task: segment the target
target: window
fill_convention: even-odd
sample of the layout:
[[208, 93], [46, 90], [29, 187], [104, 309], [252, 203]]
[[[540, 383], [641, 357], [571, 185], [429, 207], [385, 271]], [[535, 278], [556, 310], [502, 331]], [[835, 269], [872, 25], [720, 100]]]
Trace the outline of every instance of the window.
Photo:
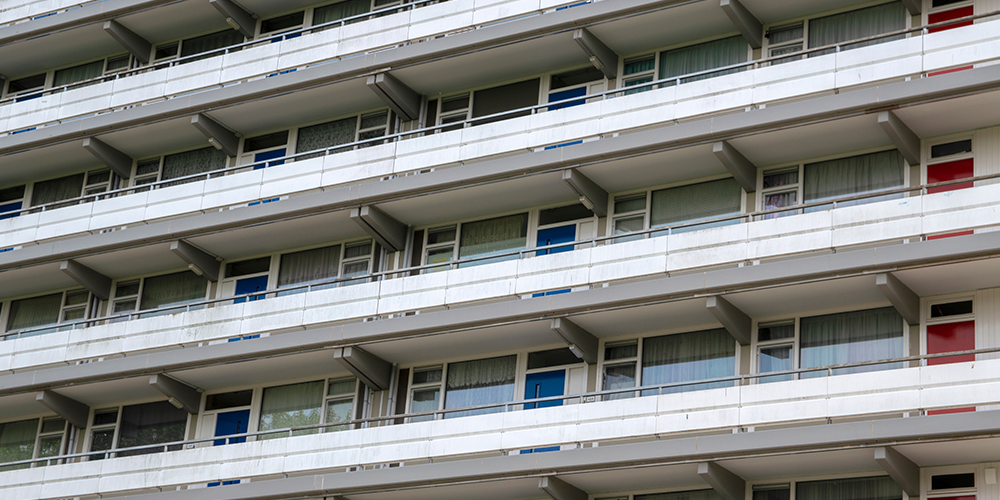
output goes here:
[[[102, 452], [111, 450], [113, 448], [114, 438], [118, 421], [119, 408], [112, 408], [108, 409], [99, 409], [94, 411], [91, 425], [89, 451], [94, 452]], [[90, 460], [109, 458], [107, 454], [102, 453], [89, 456]]]
[[[469, 223], [461, 224], [461, 230], [459, 248], [459, 259], [496, 254], [526, 247], [528, 213], [524, 213]], [[509, 256], [467, 263], [465, 266], [472, 266], [512, 259], [517, 256]]]
[[899, 486], [888, 476], [881, 476], [877, 477], [838, 479], [830, 480], [797, 482], [795, 494], [797, 500], [902, 500], [902, 492]]
[[132, 65], [132, 59], [131, 54], [121, 54], [123, 55], [113, 56], [107, 58], [104, 70], [104, 74], [111, 74], [129, 69]]
[[[371, 272], [372, 254], [374, 246], [372, 240], [347, 244], [345, 243], [341, 276], [343, 278], [349, 278], [366, 275]], [[364, 282], [363, 278], [340, 283], [343, 285], [355, 284]]]
[[[166, 401], [149, 403], [122, 407], [116, 448], [125, 448], [143, 446], [176, 441], [180, 441], [184, 439], [188, 415], [186, 411]], [[150, 448], [152, 449], [121, 452], [116, 456], [130, 456], [161, 452], [163, 448]], [[170, 451], [182, 449], [180, 445], [169, 447]]]
[[[625, 60], [623, 67], [623, 87], [632, 87], [653, 81], [655, 78], [655, 72], [656, 60], [655, 55], [648, 55]], [[644, 86], [625, 93], [626, 95], [637, 92], [652, 90], [652, 86]]]
[[[605, 344], [604, 353], [602, 390], [614, 390], [635, 387], [637, 379], [638, 340]], [[634, 397], [634, 392], [623, 392], [605, 396], [604, 400], [613, 400]]]
[[705, 490], [683, 491], [679, 492], [659, 493], [639, 495], [634, 495], [634, 500], [722, 500], [723, 497], [714, 490], [710, 489]]
[[180, 42], [171, 42], [156, 46], [154, 53], [154, 61], [159, 61], [178, 56]]
[[[32, 459], [34, 453], [36, 434], [38, 430], [39, 420], [35, 419], [4, 423], [0, 424], [0, 462], [11, 462]], [[0, 468], [1, 471], [30, 467], [27, 465], [11, 466]]]
[[342, 19], [370, 12], [371, 4], [370, 0], [347, 0], [316, 8], [313, 13], [312, 25], [317, 25]]
[[[534, 79], [475, 91], [473, 96], [472, 117], [477, 118], [533, 106], [538, 104], [540, 79]], [[531, 112], [526, 110], [521, 112], [482, 120], [476, 120], [472, 125], [480, 125], [521, 116], [527, 116]]]
[[[138, 161], [132, 183], [133, 186], [137, 186], [195, 175], [225, 168], [228, 163], [228, 158], [223, 152], [212, 147], [168, 155], [158, 158], [147, 159]], [[197, 177], [164, 184], [160, 187], [168, 187], [196, 181], [204, 180], [204, 177]]]
[[[384, 111], [362, 115], [360, 117], [359, 129], [357, 141], [363, 141], [385, 136], [388, 132], [388, 123], [389, 115], [387, 111]], [[375, 145], [382, 144], [382, 142], [370, 142], [357, 146], [360, 148], [370, 147]]]
[[976, 488], [975, 479], [975, 473], [960, 473], [956, 474], [940, 474], [931, 476], [931, 490], [971, 489]]
[[584, 104], [586, 100], [571, 100], [578, 97], [604, 91], [604, 74], [591, 65], [585, 68], [570, 71], [550, 76], [549, 92], [547, 102], [556, 104], [547, 108], [550, 111]]
[[[668, 335], [643, 339], [642, 348], [642, 385], [645, 386], [702, 380], [732, 376], [735, 374], [735, 340], [724, 328], [702, 331]], [[731, 386], [734, 382], [717, 382], [705, 384], [680, 386], [658, 390], [643, 391], [643, 395], [667, 394]]]
[[[440, 99], [440, 109], [435, 113], [438, 117], [438, 124], [442, 125], [452, 123], [462, 122], [468, 119], [470, 107], [470, 93], [447, 97]], [[455, 127], [444, 128], [443, 131], [459, 129], [463, 125], [459, 125]], [[436, 105], [438, 100], [431, 101]]]
[[754, 485], [752, 489], [752, 500], [790, 500], [790, 484], [779, 484], [777, 485]]
[[[90, 303], [90, 293], [84, 290], [74, 290], [70, 291], [11, 301], [7, 324], [7, 332], [40, 327], [79, 320], [87, 317], [87, 309]], [[21, 336], [29, 336], [55, 332], [56, 328], [27, 332]]]
[[[259, 37], [263, 38], [277, 33], [291, 31], [303, 27], [304, 23], [305, 11], [300, 11], [293, 13], [284, 15], [261, 21], [261, 27]], [[285, 39], [297, 37], [301, 34], [299, 33], [287, 37], [275, 38], [272, 43]]]
[[204, 278], [190, 271], [182, 271], [176, 273], [144, 278], [136, 280], [121, 281], [116, 284], [115, 291], [112, 301], [112, 314], [119, 314], [135, 311], [137, 304], [140, 311], [159, 310], [155, 313], [147, 313], [142, 316], [149, 316], [182, 312], [180, 308], [187, 304], [206, 300], [208, 281]]
[[[38, 441], [36, 448], [36, 458], [42, 458], [58, 456], [65, 452], [65, 440], [67, 432], [67, 421], [59, 417], [42, 418]], [[48, 465], [47, 463], [41, 463], [37, 466]]]
[[[26, 94], [44, 88], [47, 77], [47, 73], [43, 73], [14, 80], [10, 80], [7, 87], [7, 95]], [[42, 93], [36, 93], [32, 95], [15, 101], [27, 100], [40, 97]]]
[[[612, 230], [614, 235], [625, 234], [645, 230], [645, 219], [647, 208], [647, 193], [642, 193], [633, 195], [619, 196], [615, 197], [614, 206], [614, 216]], [[639, 235], [614, 239], [615, 243], [630, 241], [643, 238], [645, 236]]]
[[[227, 291], [226, 295], [233, 295], [242, 296], [256, 292], [262, 292], [268, 289], [268, 280], [272, 259], [268, 256], [229, 263], [225, 265], [225, 276], [221, 287]], [[243, 303], [247, 301], [264, 300], [265, 294], [237, 298], [233, 303]]]
[[104, 74], [106, 59], [102, 59], [97, 61], [55, 71], [54, 76], [53, 87], [58, 87], [96, 78]]
[[[325, 401], [325, 412], [324, 423], [348, 422], [354, 419], [355, 397], [358, 391], [358, 379], [351, 377], [332, 379], [327, 381], [328, 386]], [[350, 427], [345, 425], [325, 427], [325, 432], [346, 430]]]
[[[358, 381], [352, 377], [317, 381], [264, 388], [258, 431], [265, 431], [320, 424], [321, 422], [330, 423], [346, 422], [354, 419], [354, 398], [359, 388]], [[261, 439], [272, 439], [288, 436], [287, 432], [261, 435]], [[293, 435], [317, 434], [319, 428], [294, 431]], [[326, 431], [345, 430], [347, 426], [331, 426]]]
[[[614, 203], [613, 235], [622, 235], [646, 229], [646, 215], [648, 210], [650, 228], [674, 226], [729, 215], [739, 214], [742, 210], [742, 191], [738, 183], [732, 178], [718, 180], [680, 186], [630, 195], [616, 196]], [[673, 234], [739, 223], [738, 218], [730, 221], [724, 221], [669, 229]], [[616, 243], [641, 238], [641, 234], [615, 239]], [[664, 232], [653, 233], [653, 237], [668, 234]], [[647, 210], [647, 197], [651, 201]]]
[[[440, 410], [442, 374], [444, 369], [440, 366], [417, 368], [413, 369], [411, 384], [411, 404], [409, 413], [418, 413], [435, 411]], [[427, 415], [410, 418], [411, 422], [435, 420], [435, 415]]]
[[[240, 164], [246, 164], [260, 162], [272, 159], [286, 156], [288, 140], [288, 130], [247, 138], [244, 142], [243, 155]], [[276, 166], [284, 164], [284, 160], [271, 161], [260, 165], [255, 165], [254, 169]]]
[[34, 183], [32, 190], [32, 197], [31, 206], [38, 206], [74, 198], [81, 196], [86, 175], [87, 174], [81, 173], [59, 178]]
[[[341, 244], [285, 254], [281, 256], [278, 278], [278, 288], [287, 287], [312, 282], [332, 279], [338, 276], [341, 253]], [[336, 285], [329, 285], [312, 288], [315, 290], [329, 288]], [[284, 293], [298, 293], [306, 289], [290, 291]], [[283, 294], [279, 292], [279, 296]]]
[[[445, 394], [445, 409], [453, 409], [506, 402], [514, 399], [516, 355], [507, 356], [448, 364]], [[502, 407], [446, 413], [445, 418], [452, 418], [502, 412]]]
[[[804, 22], [776, 27], [768, 29], [766, 36], [768, 44], [768, 57], [778, 57], [802, 51], [804, 47]], [[796, 60], [801, 59], [801, 56], [791, 56], [775, 60], [770, 64], [779, 64]]]
[[239, 31], [232, 29], [227, 29], [215, 33], [204, 35], [183, 40], [180, 44], [180, 56], [184, 57], [202, 53], [242, 43], [246, 40]]
[[[25, 193], [25, 187], [24, 185], [0, 189], [0, 214], [18, 211], [23, 208]], [[8, 215], [0, 215], [0, 220], [17, 216], [17, 214], [10, 214]]]
[[[356, 138], [358, 117], [351, 117], [302, 128], [298, 129], [296, 152], [299, 153], [333, 147], [354, 142]], [[322, 156], [325, 154], [321, 152], [297, 158], [298, 161]]]
[[[769, 171], [763, 174], [763, 210], [772, 210], [794, 206], [798, 204], [799, 181], [799, 167], [795, 167], [788, 169], [781, 169]], [[788, 210], [763, 215], [765, 220], [783, 217], [798, 214], [797, 210]]]
[[[690, 74], [733, 65], [747, 61], [750, 54], [749, 45], [742, 36], [728, 38], [662, 52], [660, 56], [659, 78], [663, 79]], [[714, 72], [682, 79], [680, 83], [686, 83], [744, 71], [746, 67], [730, 69]], [[668, 82], [664, 85], [672, 85], [676, 82]]]
[[[820, 47], [897, 31], [905, 29], [908, 14], [902, 2], [897, 1], [810, 20], [808, 20], [808, 43], [810, 48]], [[906, 36], [900, 35], [844, 45], [840, 50], [846, 50], [879, 44], [901, 39]], [[811, 53], [811, 57], [832, 53], [836, 50], [832, 49]]]
[[[431, 264], [446, 263], [454, 259], [455, 251], [454, 247], [457, 233], [457, 227], [456, 225], [428, 229], [425, 247], [425, 264]], [[423, 272], [433, 272], [447, 270], [448, 266], [443, 266], [427, 269]]]
[[[795, 324], [794, 320], [760, 324], [758, 328], [758, 337], [757, 344], [758, 362], [757, 373], [766, 373], [793, 370], [797, 365], [794, 358], [795, 354]], [[758, 378], [758, 383], [764, 383], [791, 380], [795, 378], [792, 374]]]

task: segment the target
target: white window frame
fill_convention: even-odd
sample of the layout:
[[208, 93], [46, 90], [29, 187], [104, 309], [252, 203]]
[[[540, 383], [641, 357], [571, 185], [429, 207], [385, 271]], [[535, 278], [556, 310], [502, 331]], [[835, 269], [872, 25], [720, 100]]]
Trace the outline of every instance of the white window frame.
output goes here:
[[[129, 313], [134, 314], [147, 314], [154, 313], [158, 309], [141, 310], [141, 299], [146, 283], [146, 279], [182, 272], [193, 272], [187, 268], [182, 268], [135, 277], [135, 276], [117, 279], [113, 281], [110, 296], [107, 302], [109, 304], [108, 315], [123, 314]], [[134, 295], [118, 296], [117, 291], [119, 284], [125, 284], [132, 281], [139, 281], [138, 292]], [[114, 313], [114, 306], [118, 301], [135, 299], [135, 309], [118, 313]], [[204, 297], [202, 300], [209, 300], [210, 297], [209, 292], [212, 287], [212, 283], [208, 281]]]
[[[643, 214], [643, 230], [651, 230], [651, 209], [653, 193], [662, 190], [733, 178], [730, 174], [720, 174], [712, 176], [655, 186], [638, 190], [631, 190], [614, 194], [609, 197], [609, 222], [606, 229], [606, 236], [615, 236], [615, 226], [617, 221], [623, 219], [629, 219]], [[621, 199], [639, 195], [645, 193], [646, 198], [646, 209], [620, 213], [614, 213], [615, 202]], [[629, 233], [624, 233], [613, 240], [615, 243], [653, 237], [653, 233], [648, 233], [639, 238]], [[740, 213], [747, 213], [747, 193], [741, 186], [740, 191]]]
[[[975, 154], [977, 150], [977, 146], [974, 132], [964, 132], [957, 134], [953, 134], [923, 141], [922, 154], [922, 162], [920, 176], [922, 183], [926, 184], [928, 177], [928, 168], [935, 165], [968, 159], [974, 160], [974, 170], [973, 174], [975, 177]], [[932, 147], [940, 145], [970, 140], [972, 151], [936, 158], [932, 158]]]
[[[124, 407], [129, 406], [133, 406], [167, 401], [160, 399], [96, 408], [91, 408], [84, 440], [84, 453], [95, 455], [99, 453], [104, 453], [109, 455], [105, 459], [119, 458], [115, 452], [118, 448], [118, 443], [120, 432], [122, 415]], [[92, 451], [91, 448], [93, 444], [93, 435], [95, 431], [104, 431], [109, 429], [113, 429], [111, 448], [107, 450], [97, 451]], [[94, 425], [94, 417], [100, 411], [117, 409], [117, 416], [114, 424], [110, 424]], [[192, 415], [186, 413], [186, 423], [184, 433], [185, 438], [190, 435], [192, 420]], [[88, 456], [87, 461], [92, 460]]]
[[[0, 300], [0, 333], [6, 334], [16, 332], [22, 330], [8, 330], [8, 322], [12, 303], [16, 301], [40, 297], [57, 294], [61, 294], [60, 304], [56, 323], [44, 327], [45, 330], [51, 329], [54, 331], [63, 331], [60, 325], [69, 321], [84, 321], [92, 318], [94, 296], [88, 290], [81, 288], [73, 288], [14, 297]], [[66, 301], [68, 295], [78, 293], [83, 291], [87, 296], [87, 300], [82, 304], [73, 305], [67, 306]], [[64, 320], [66, 312], [75, 311], [80, 309], [84, 310], [84, 317], [80, 319], [68, 320]], [[43, 328], [41, 327], [31, 327], [34, 328]]]

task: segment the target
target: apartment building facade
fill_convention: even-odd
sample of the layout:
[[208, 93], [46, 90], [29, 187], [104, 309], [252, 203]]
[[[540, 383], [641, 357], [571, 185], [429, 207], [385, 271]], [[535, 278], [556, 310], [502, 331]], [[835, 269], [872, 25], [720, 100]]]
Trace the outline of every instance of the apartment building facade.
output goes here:
[[0, 499], [301, 499], [804, 500], [1000, 500], [1000, 131], [1000, 2], [993, 0], [343, 0], [101, 0], [1, 0], [0, 22]]

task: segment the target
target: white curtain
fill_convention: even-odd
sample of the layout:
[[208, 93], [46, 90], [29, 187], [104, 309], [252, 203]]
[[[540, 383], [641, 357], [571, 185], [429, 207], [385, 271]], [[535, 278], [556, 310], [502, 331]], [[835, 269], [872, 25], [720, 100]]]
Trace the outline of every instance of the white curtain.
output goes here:
[[[299, 129], [296, 147], [296, 152], [300, 153], [354, 142], [357, 123], [356, 116]], [[299, 161], [324, 155], [323, 152], [301, 157]]]
[[95, 78], [102, 75], [104, 70], [104, 59], [97, 61], [56, 71], [54, 77], [53, 87], [57, 87]]
[[[731, 65], [747, 61], [749, 54], [749, 45], [741, 36], [737, 36], [663, 52], [660, 56], [660, 79], [669, 78]], [[686, 83], [733, 73], [747, 69], [745, 68], [736, 68], [683, 79], [681, 83]], [[673, 85], [669, 81], [666, 85]]]
[[340, 244], [332, 246], [297, 252], [282, 255], [278, 279], [278, 286], [283, 287], [336, 277], [338, 272], [340, 253]]
[[[0, 463], [31, 459], [34, 451], [35, 437], [38, 425], [38, 419], [30, 419], [21, 421], [4, 423], [0, 424]], [[1, 467], [0, 471], [9, 470], [17, 468], [27, 468], [28, 465], [13, 467]]]
[[[446, 387], [445, 408], [450, 409], [512, 401], [514, 396], [516, 356], [508, 356], [449, 364]], [[493, 408], [471, 411], [450, 413], [445, 416], [450, 418], [499, 412], [504, 408]]]
[[[463, 224], [461, 227], [460, 258], [488, 255], [516, 249], [524, 248], [526, 244], [527, 228], [527, 214], [518, 214], [509, 216]], [[474, 262], [466, 265], [468, 266], [517, 258], [513, 256], [494, 260]]]
[[879, 476], [877, 477], [838, 479], [832, 480], [796, 482], [796, 500], [902, 500], [901, 488], [889, 476]]
[[62, 292], [39, 297], [17, 300], [11, 302], [10, 310], [7, 327], [7, 331], [11, 331], [58, 323], [62, 301]]
[[[642, 382], [644, 386], [679, 382], [694, 381], [735, 375], [735, 340], [724, 328], [703, 331], [669, 335], [644, 339], [642, 353]], [[714, 383], [676, 387], [662, 390], [664, 394], [731, 386], [732, 382], [718, 382]], [[657, 390], [652, 390], [647, 394], [658, 394]]]
[[208, 280], [189, 271], [147, 278], [145, 279], [140, 304], [140, 310], [160, 309], [205, 300]]
[[182, 41], [181, 57], [197, 54], [242, 43], [246, 40], [239, 31], [232, 29], [227, 29], [222, 31], [210, 34], [187, 39]]
[[75, 198], [81, 196], [85, 174], [81, 173], [74, 175], [35, 183], [32, 190], [32, 206], [36, 206], [68, 199]]
[[[897, 150], [881, 152], [833, 160], [805, 165], [803, 189], [805, 203], [820, 201], [847, 196], [874, 192], [902, 187], [904, 183], [904, 164], [902, 156]], [[901, 193], [845, 202], [838, 202], [838, 206], [842, 207], [862, 204], [902, 197]], [[808, 208], [807, 212], [827, 210], [829, 205]]]
[[[162, 401], [123, 407], [122, 413], [117, 448], [123, 448], [171, 442], [183, 440], [187, 421], [187, 413], [182, 409], [177, 408], [168, 402]], [[126, 456], [160, 452], [161, 448], [120, 453], [119, 456]]]
[[[808, 47], [814, 48], [877, 35], [905, 29], [907, 13], [902, 1], [889, 3], [811, 20], [808, 27], [809, 33]], [[842, 50], [857, 48], [902, 39], [904, 35], [899, 35], [875, 40], [841, 46]], [[834, 52], [834, 48], [809, 55], [813, 57]]]
[[[635, 387], [636, 375], [636, 370], [635, 363], [630, 363], [626, 364], [605, 366], [602, 386], [603, 390], [610, 390], [623, 389]], [[622, 392], [604, 396], [604, 400], [613, 400], [630, 398], [634, 396], [634, 392]]]
[[[266, 388], [263, 393], [259, 430], [263, 431], [308, 425], [319, 424], [322, 410], [324, 381], [319, 381]], [[263, 435], [263, 439], [286, 437], [286, 433]], [[297, 431], [295, 435], [314, 434], [315, 430]]]
[[[741, 188], [734, 178], [719, 180], [665, 189], [653, 192], [650, 219], [651, 227], [657, 227], [740, 213], [741, 209]], [[739, 223], [739, 219], [683, 228], [674, 231], [675, 233]]]
[[[834, 314], [804, 318], [800, 319], [800, 367], [805, 368], [827, 366], [839, 364], [887, 359], [903, 356], [904, 343], [902, 318], [893, 307], [875, 309]], [[833, 374], [868, 372], [903, 367], [900, 363], [836, 369]], [[811, 372], [801, 376], [806, 377], [824, 376], [827, 372]]]
[[225, 168], [227, 161], [226, 154], [212, 147], [165, 156], [161, 180], [167, 180]]
[[348, 0], [314, 9], [313, 21], [312, 25], [317, 25], [332, 21], [366, 13], [370, 10], [370, 0]]

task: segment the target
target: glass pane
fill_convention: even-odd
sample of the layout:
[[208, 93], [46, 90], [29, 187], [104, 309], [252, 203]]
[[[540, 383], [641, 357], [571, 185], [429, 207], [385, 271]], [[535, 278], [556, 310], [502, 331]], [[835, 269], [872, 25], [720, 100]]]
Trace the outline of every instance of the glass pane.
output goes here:
[[56, 71], [54, 77], [53, 86], [57, 87], [95, 78], [102, 75], [104, 70], [104, 60], [101, 60], [77, 66]]
[[449, 226], [451, 227], [436, 228], [428, 230], [427, 244], [430, 245], [449, 242], [454, 242], [456, 235], [456, 226]]
[[802, 22], [797, 24], [768, 29], [767, 37], [770, 44], [774, 45], [801, 39], [804, 34]]
[[23, 198], [25, 190], [25, 186], [16, 186], [14, 187], [0, 189], [0, 203], [6, 202], [14, 200], [19, 200]]
[[633, 195], [615, 198], [614, 213], [617, 214], [627, 213], [646, 209], [646, 194], [644, 193], [637, 195]]
[[[61, 454], [62, 436], [53, 436], [39, 439], [39, 448], [38, 457], [40, 458], [57, 456]], [[44, 462], [39, 464], [40, 466], [46, 464]]]
[[[736, 214], [741, 212], [741, 188], [735, 179], [730, 178], [654, 191], [652, 197], [650, 220], [651, 227], [659, 227]], [[684, 232], [739, 223], [739, 219], [696, 226], [690, 226], [673, 230], [673, 232]]]
[[372, 245], [370, 241], [368, 242], [348, 245], [345, 249], [344, 259], [348, 259], [371, 255]]
[[340, 253], [341, 249], [340, 244], [326, 247], [285, 254], [281, 256], [278, 284], [279, 288], [296, 284], [335, 278], [338, 274]]
[[[163, 401], [123, 407], [117, 446], [122, 448], [170, 442], [183, 440], [188, 416], [187, 412], [174, 406], [170, 402]], [[162, 448], [119, 453], [119, 457], [160, 452]]]
[[135, 298], [130, 300], [116, 301], [114, 304], [113, 312], [116, 314], [120, 313], [124, 313], [136, 310], [136, 302]]
[[165, 44], [157, 46], [156, 49], [154, 58], [158, 60], [159, 59], [176, 56], [178, 52], [178, 42], [173, 42], [171, 43]]
[[[789, 191], [789, 192], [765, 194], [764, 210], [769, 210], [788, 207], [794, 207], [797, 203], [797, 191]], [[794, 215], [797, 213], [796, 209], [763, 215], [766, 220]]]
[[[615, 235], [631, 233], [644, 230], [644, 215], [632, 216], [634, 217], [614, 219], [614, 233]], [[620, 238], [615, 240], [616, 243], [620, 242], [629, 241], [636, 239], [641, 239], [644, 235], [635, 235], [637, 236], [626, 238]]]
[[336, 379], [328, 381], [328, 389], [327, 396], [334, 396], [346, 394], [355, 394], [357, 383], [357, 379], [351, 377], [349, 378]]
[[344, 264], [343, 278], [348, 278], [358, 276], [362, 276], [368, 274], [369, 260], [363, 260]]
[[86, 303], [89, 296], [89, 292], [85, 291], [76, 291], [72, 292], [66, 292], [66, 298], [64, 303], [66, 306], [81, 305]]
[[798, 183], [798, 169], [788, 171], [768, 172], [763, 175], [763, 189], [767, 189], [789, 185], [793, 185]]
[[233, 277], [261, 273], [269, 271], [270, 265], [270, 257], [263, 257], [259, 258], [238, 262], [226, 264], [225, 273], [226, 277]]
[[467, 108], [469, 103], [469, 94], [464, 94], [464, 95], [448, 97], [442, 99], [441, 108], [441, 113], [446, 113]]
[[[524, 248], [526, 244], [528, 215], [526, 213], [463, 224], [461, 229], [460, 246], [460, 258], [488, 255]], [[466, 264], [466, 266], [477, 265], [503, 260], [516, 259], [516, 255], [509, 256]]]
[[370, 128], [384, 126], [387, 124], [388, 112], [381, 112], [372, 114], [364, 115], [361, 118], [360, 129], [364, 130]]
[[965, 140], [949, 143], [936, 145], [931, 147], [931, 157], [936, 158], [958, 154], [970, 152], [972, 151], [972, 140]]
[[[742, 36], [737, 36], [705, 43], [662, 52], [660, 58], [660, 79], [670, 78], [732, 65], [739, 63], [746, 62], [749, 56], [749, 46]], [[683, 79], [681, 83], [685, 83], [743, 71], [746, 67], [720, 71]]]
[[971, 300], [969, 301], [963, 301], [931, 305], [931, 318], [970, 314], [973, 312], [973, 304]]
[[35, 183], [32, 192], [31, 206], [37, 206], [64, 200], [81, 197], [85, 174], [81, 173], [74, 175]]
[[313, 25], [316, 25], [366, 13], [370, 10], [370, 0], [347, 0], [330, 5], [319, 7], [314, 10], [313, 21]]
[[252, 390], [239, 391], [217, 394], [211, 394], [206, 397], [206, 411], [226, 409], [236, 407], [249, 406], [252, 401]]
[[[813, 48], [850, 41], [905, 29], [908, 15], [902, 2], [897, 1], [871, 7], [852, 11], [816, 19], [809, 20], [809, 47]], [[906, 35], [899, 35], [864, 42], [845, 45], [841, 50], [847, 50], [901, 39]], [[811, 57], [834, 52], [834, 48], [816, 53], [811, 54]]]
[[[804, 202], [808, 203], [853, 195], [857, 195], [902, 187], [904, 183], [904, 164], [902, 155], [896, 150], [886, 151], [805, 165], [803, 188]], [[850, 201], [838, 202], [838, 206], [843, 207], [869, 203], [891, 199], [901, 198], [904, 194], [900, 193]], [[828, 205], [806, 209], [807, 212], [830, 209]]]
[[92, 421], [94, 426], [111, 424], [115, 424], [117, 422], [118, 412], [118, 408], [111, 409], [97, 410]]
[[123, 297], [137, 295], [139, 290], [139, 280], [133, 280], [135, 281], [122, 282], [117, 284], [116, 288], [115, 297]]
[[623, 73], [625, 76], [646, 71], [650, 71], [654, 69], [655, 65], [655, 58], [653, 55], [650, 55], [639, 58], [632, 59], [624, 61], [624, 71]]
[[145, 278], [140, 305], [142, 310], [161, 309], [205, 300], [207, 289], [207, 280], [203, 277], [189, 271], [181, 272], [160, 276]]
[[[703, 331], [669, 335], [644, 339], [642, 357], [642, 385], [652, 385], [701, 380], [731, 376], [735, 374], [735, 341], [725, 328]], [[666, 394], [732, 386], [734, 382], [716, 382], [708, 384], [688, 385], [663, 389], [662, 393]], [[647, 394], [655, 394], [659, 391], [651, 390]]]
[[752, 500], [790, 500], [790, 488], [788, 484], [784, 484], [782, 485], [778, 485], [754, 486]]
[[[451, 409], [512, 401], [514, 396], [516, 356], [508, 356], [449, 364], [446, 387], [445, 408]], [[501, 412], [503, 407], [450, 413], [446, 418]]]
[[41, 432], [44, 434], [56, 432], [63, 432], [65, 428], [66, 421], [61, 418], [48, 418], [43, 420]]
[[901, 500], [902, 494], [900, 487], [888, 476], [880, 476], [878, 477], [839, 479], [833, 480], [800, 482], [796, 482], [796, 500]]
[[[636, 368], [635, 363], [629, 363], [619, 365], [605, 366], [604, 371], [602, 384], [603, 390], [610, 390], [630, 388], [635, 387], [636, 381]], [[604, 400], [612, 400], [630, 398], [634, 396], [634, 392], [624, 392], [604, 396]]]
[[[91, 436], [90, 451], [94, 452], [99, 451], [106, 451], [111, 449], [113, 443], [114, 429], [107, 429], [105, 430], [101, 430], [93, 431]], [[102, 459], [107, 457], [102, 454], [89, 457], [90, 460]]]
[[591, 65], [584, 68], [570, 71], [551, 76], [550, 90], [554, 90], [570, 86], [574, 86], [596, 81], [603, 80], [604, 76], [602, 71]]
[[975, 473], [960, 473], [958, 474], [949, 474], [933, 475], [931, 478], [931, 489], [934, 490], [963, 488], [975, 488]]
[[62, 321], [66, 322], [80, 320], [85, 318], [86, 309], [81, 308], [76, 309], [70, 309], [64, 311]]
[[9, 316], [7, 324], [7, 331], [12, 331], [57, 323], [59, 319], [60, 308], [63, 300], [61, 292], [59, 293], [38, 297], [11, 301]]
[[[264, 431], [316, 424], [320, 424], [324, 385], [323, 381], [312, 382], [274, 387], [264, 389], [261, 411], [259, 430]], [[278, 433], [262, 436], [263, 439], [286, 437], [288, 433]], [[316, 429], [296, 431], [294, 435], [312, 434], [316, 433]]]
[[416, 385], [431, 383], [439, 383], [442, 379], [442, 367], [434, 367], [432, 368], [414, 369], [413, 380], [413, 384]]
[[[428, 250], [427, 253], [426, 263], [429, 264], [449, 263], [454, 257], [454, 248], [449, 246], [449, 247], [440, 248]], [[424, 272], [434, 272], [448, 270], [447, 266], [443, 266], [427, 269]]]
[[544, 210], [541, 210], [539, 216], [539, 226], [543, 226], [593, 217], [593, 212], [581, 204], [576, 204], [567, 206]]
[[228, 160], [226, 154], [212, 147], [170, 155], [164, 157], [161, 179], [166, 180], [212, 171], [225, 168]]
[[579, 358], [568, 348], [557, 349], [528, 353], [528, 362], [527, 369], [532, 369], [581, 363], [583, 361]]
[[[893, 307], [882, 308], [803, 318], [800, 321], [800, 367], [806, 368], [894, 358], [903, 356], [904, 343], [902, 318]], [[833, 374], [856, 373], [901, 368], [903, 363], [886, 364], [834, 369]], [[826, 375], [825, 371], [801, 374], [806, 378]]]
[[620, 359], [633, 358], [637, 356], [638, 350], [638, 344], [635, 342], [631, 342], [626, 344], [616, 344], [606, 345], [604, 359], [606, 361]]
[[639, 495], [634, 496], [635, 500], [722, 500], [722, 497], [714, 490], [697, 490], [693, 491], [662, 493]]
[[[298, 153], [333, 147], [354, 142], [356, 133], [357, 117], [352, 117], [298, 129], [296, 149]], [[316, 154], [304, 156], [300, 160], [321, 156], [321, 152]]]
[[270, 19], [261, 22], [261, 33], [269, 33], [295, 27], [299, 27], [303, 24], [304, 16], [304, 11], [294, 13]]
[[[352, 418], [354, 398], [343, 398], [327, 401], [326, 423], [330, 423], [349, 422]], [[345, 425], [333, 426], [324, 428], [326, 432], [347, 430], [351, 426]]]
[[758, 325], [758, 341], [761, 342], [773, 340], [790, 339], [794, 337], [794, 323], [787, 323], [783, 324]]
[[8, 93], [20, 92], [22, 91], [39, 88], [44, 86], [46, 78], [46, 73], [39, 74], [15, 80], [11, 80], [8, 86]]
[[122, 55], [118, 56], [109, 58], [106, 66], [106, 70], [108, 72], [126, 69], [129, 67], [131, 60], [129, 55]]
[[[793, 353], [791, 345], [761, 348], [759, 352], [759, 373], [768, 373], [778, 371], [790, 370], [794, 368], [793, 359]], [[789, 380], [793, 379], [792, 374], [767, 377], [763, 377], [759, 379], [759, 383], [764, 383]]]
[[[0, 462], [10, 462], [31, 459], [34, 451], [35, 437], [38, 427], [38, 418], [0, 424]], [[0, 468], [0, 470], [10, 470], [10, 468]], [[15, 467], [22, 468], [26, 466]]]
[[[439, 409], [439, 404], [440, 388], [432, 388], [430, 389], [414, 390], [412, 395], [411, 408], [411, 413], [417, 413], [435, 411]], [[436, 419], [434, 415], [427, 415], [425, 416], [413, 417], [409, 420], [413, 422], [428, 421]]]
[[255, 151], [285, 146], [287, 144], [288, 136], [288, 131], [282, 131], [246, 139], [244, 146], [244, 152]]
[[239, 31], [232, 29], [227, 29], [222, 31], [210, 34], [183, 40], [181, 54], [182, 57], [198, 54], [212, 50], [242, 43], [246, 40]]

